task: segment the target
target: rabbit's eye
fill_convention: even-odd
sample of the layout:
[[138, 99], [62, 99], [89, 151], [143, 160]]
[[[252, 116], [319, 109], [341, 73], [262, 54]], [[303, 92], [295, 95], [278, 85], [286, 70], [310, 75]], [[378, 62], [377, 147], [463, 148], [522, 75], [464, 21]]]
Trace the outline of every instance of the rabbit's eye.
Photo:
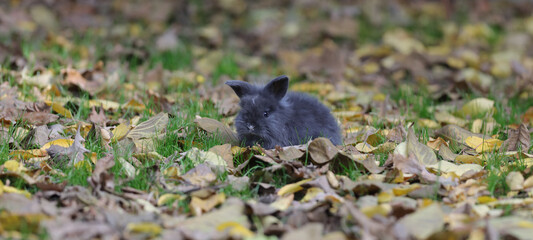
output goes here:
[[269, 116], [269, 112], [267, 111], [266, 111], [263, 113], [264, 117], [268, 117]]

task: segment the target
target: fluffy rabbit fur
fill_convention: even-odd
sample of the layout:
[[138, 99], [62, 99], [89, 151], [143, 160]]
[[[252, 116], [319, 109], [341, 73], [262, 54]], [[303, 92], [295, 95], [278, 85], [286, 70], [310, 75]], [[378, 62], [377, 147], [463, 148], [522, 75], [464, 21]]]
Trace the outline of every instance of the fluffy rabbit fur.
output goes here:
[[269, 149], [273, 148], [277, 145], [282, 146], [296, 145], [304, 143], [311, 139], [318, 137], [327, 137], [336, 145], [341, 144], [341, 137], [339, 127], [334, 118], [330, 113], [329, 109], [314, 98], [308, 95], [302, 93], [288, 92], [288, 85], [289, 80], [287, 76], [279, 76], [271, 81], [265, 86], [255, 86], [242, 81], [233, 80], [225, 82], [234, 90], [240, 99], [241, 110], [235, 120], [235, 124], [240, 141], [245, 143], [248, 147], [258, 143], [265, 148]]

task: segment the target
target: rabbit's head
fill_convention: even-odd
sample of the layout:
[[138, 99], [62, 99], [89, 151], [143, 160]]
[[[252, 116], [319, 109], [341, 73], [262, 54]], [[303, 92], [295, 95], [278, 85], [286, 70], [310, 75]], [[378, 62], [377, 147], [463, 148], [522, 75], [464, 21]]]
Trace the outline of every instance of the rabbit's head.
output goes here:
[[287, 92], [289, 80], [287, 76], [281, 76], [272, 80], [265, 87], [258, 87], [242, 81], [232, 80], [226, 82], [234, 91], [240, 99], [241, 110], [235, 120], [235, 124], [240, 141], [242, 141], [248, 146], [258, 143], [267, 148], [272, 148], [277, 144], [287, 141], [285, 127], [289, 118], [289, 104], [284, 98]]

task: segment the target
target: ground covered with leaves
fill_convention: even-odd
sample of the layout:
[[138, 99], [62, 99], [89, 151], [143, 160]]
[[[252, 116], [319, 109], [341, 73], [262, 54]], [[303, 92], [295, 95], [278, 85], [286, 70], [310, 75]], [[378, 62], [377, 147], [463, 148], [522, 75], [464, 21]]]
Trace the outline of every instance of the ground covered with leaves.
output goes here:
[[[101, 1], [22, 0], [0, 2], [0, 236], [4, 239], [405, 239], [533, 239], [533, 155], [531, 138], [533, 121], [533, 4], [527, 1], [258, 1], [236, 0], [204, 1]], [[265, 149], [260, 146], [242, 147], [234, 132], [234, 119], [239, 109], [238, 98], [224, 82], [232, 78], [260, 84], [284, 73], [290, 77], [290, 90], [310, 93], [329, 107], [341, 126], [344, 144], [336, 147], [326, 138], [317, 138], [303, 145]]]

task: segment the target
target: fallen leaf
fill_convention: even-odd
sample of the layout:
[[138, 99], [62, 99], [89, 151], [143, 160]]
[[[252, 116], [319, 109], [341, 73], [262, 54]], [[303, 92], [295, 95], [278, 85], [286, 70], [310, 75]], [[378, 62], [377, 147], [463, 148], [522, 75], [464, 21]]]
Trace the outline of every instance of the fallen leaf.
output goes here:
[[160, 235], [162, 231], [162, 227], [158, 224], [149, 222], [140, 222], [138, 223], [130, 223], [126, 226], [126, 230], [129, 231], [133, 233], [143, 233], [154, 237]]
[[209, 196], [206, 199], [202, 199], [198, 197], [193, 197], [191, 198], [190, 207], [195, 215], [198, 216], [202, 215], [202, 213], [207, 212], [214, 208], [216, 206], [223, 203], [226, 199], [226, 197], [224, 193], [220, 193]]
[[229, 127], [218, 121], [213, 119], [207, 118], [196, 118], [194, 121], [199, 127], [208, 132], [211, 133], [219, 134], [219, 138], [220, 137], [225, 141], [233, 145], [238, 145], [239, 141], [235, 132], [232, 131]]
[[508, 135], [508, 139], [504, 141], [503, 145], [504, 146], [502, 147], [508, 151], [516, 151], [519, 149], [523, 152], [528, 152], [529, 149], [531, 145], [531, 139], [529, 131], [526, 125], [527, 124], [522, 123], [518, 129], [510, 129]]
[[72, 118], [72, 115], [70, 111], [62, 106], [62, 105], [56, 102], [46, 101], [44, 102], [49, 106], [56, 112], [62, 115], [67, 118]]
[[486, 98], [476, 98], [463, 105], [463, 107], [457, 112], [460, 116], [465, 117], [469, 116], [470, 117], [479, 116], [488, 114], [492, 114], [494, 110], [494, 101], [490, 100]]
[[312, 180], [313, 179], [305, 179], [296, 183], [290, 184], [285, 185], [284, 187], [280, 188], [277, 194], [281, 197], [297, 192], [303, 189], [304, 188], [300, 186], [302, 185]]
[[207, 186], [216, 180], [216, 175], [212, 172], [210, 167], [207, 164], [203, 163], [198, 165], [192, 169], [182, 176], [180, 177], [184, 180], [191, 184], [203, 187]]
[[332, 160], [336, 156], [339, 151], [331, 142], [329, 139], [325, 138], [317, 138], [312, 141], [311, 142], [308, 147], [308, 151], [311, 157], [311, 159], [315, 164], [320, 165], [327, 163]]
[[431, 165], [427, 165], [426, 167], [435, 171], [436, 172], [450, 173], [450, 172], [454, 173], [458, 176], [460, 177], [466, 172], [471, 171], [478, 172], [484, 169], [483, 168], [482, 166], [478, 164], [459, 164], [459, 165], [446, 161], [439, 161], [438, 163]]
[[437, 163], [437, 159], [435, 154], [433, 150], [427, 146], [419, 142], [418, 141], [414, 132], [413, 128], [411, 127], [408, 131], [406, 149], [407, 147], [407, 154], [413, 154], [415, 155], [417, 160], [421, 163], [425, 165], [429, 165]]
[[509, 187], [512, 190], [516, 191], [521, 190], [523, 189], [524, 179], [523, 175], [521, 173], [513, 171], [513, 172], [508, 173], [505, 179], [506, 183]]
[[231, 150], [231, 145], [229, 144], [222, 144], [224, 145], [220, 145], [214, 146], [207, 151], [214, 153], [219, 156], [226, 162], [226, 166], [227, 166], [231, 169], [235, 168], [234, 167], [233, 162], [233, 154]]
[[298, 240], [302, 239], [311, 240], [318, 240], [322, 239], [322, 235], [324, 227], [323, 224], [319, 223], [309, 223], [301, 227], [296, 230], [288, 232], [287, 234], [283, 235], [282, 240]]
[[361, 143], [356, 144], [356, 146], [355, 146], [358, 151], [364, 153], [370, 153], [377, 149], [377, 148], [365, 142], [361, 142]]
[[470, 147], [475, 149], [477, 153], [481, 153], [491, 151], [498, 149], [499, 149], [502, 144], [502, 141], [498, 139], [494, 139], [492, 138], [488, 139], [484, 139], [476, 136], [470, 136], [465, 139], [465, 144]]
[[434, 233], [442, 230], [444, 226], [445, 215], [441, 208], [439, 204], [435, 203], [425, 208], [417, 210], [415, 213], [407, 215], [398, 221], [398, 223], [406, 227], [410, 234], [418, 239], [426, 239]]
[[219, 231], [228, 231], [230, 235], [236, 238], [250, 238], [254, 237], [255, 234], [253, 232], [237, 222], [229, 221], [230, 222], [225, 222], [218, 225], [216, 229]]
[[140, 139], [146, 138], [150, 139], [156, 136], [160, 133], [166, 131], [169, 119], [167, 113], [160, 113], [137, 125], [127, 133], [127, 137], [133, 139], [134, 141]]

